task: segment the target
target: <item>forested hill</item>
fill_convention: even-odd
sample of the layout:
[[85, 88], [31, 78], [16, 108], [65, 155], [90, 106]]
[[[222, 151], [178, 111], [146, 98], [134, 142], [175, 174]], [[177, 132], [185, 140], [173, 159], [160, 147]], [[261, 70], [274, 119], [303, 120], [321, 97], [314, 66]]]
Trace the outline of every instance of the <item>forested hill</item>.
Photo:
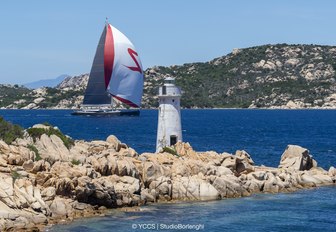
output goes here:
[[[182, 102], [183, 107], [229, 107], [237, 107], [241, 108], [252, 107], [281, 107], [285, 108], [326, 107], [336, 107], [336, 84], [335, 80], [336, 60], [336, 46], [294, 45], [279, 44], [277, 45], [267, 45], [241, 49], [234, 49], [232, 53], [205, 63], [194, 63], [165, 67], [156, 67], [146, 70], [145, 96], [152, 96], [156, 94], [156, 88], [162, 81], [162, 77], [168, 75], [175, 77], [184, 92]], [[157, 101], [148, 101], [150, 106]]]
[[[192, 63], [165, 67], [159, 66], [147, 69], [145, 73], [145, 78], [143, 102], [143, 108], [157, 107], [157, 96], [158, 86], [162, 85], [164, 77], [169, 76], [175, 77], [178, 85], [182, 87], [183, 93], [181, 104], [186, 108], [273, 108], [336, 108], [336, 46], [298, 45], [276, 44], [278, 45], [267, 45], [241, 49], [235, 49], [229, 54], [204, 63]], [[16, 86], [12, 86], [17, 94], [10, 94], [10, 86], [0, 86], [0, 107], [11, 108], [75, 108], [79, 106], [82, 100], [82, 96], [87, 83], [88, 74], [67, 78], [56, 88], [45, 88], [34, 90], [29, 90]], [[3, 87], [7, 91], [2, 91]]]

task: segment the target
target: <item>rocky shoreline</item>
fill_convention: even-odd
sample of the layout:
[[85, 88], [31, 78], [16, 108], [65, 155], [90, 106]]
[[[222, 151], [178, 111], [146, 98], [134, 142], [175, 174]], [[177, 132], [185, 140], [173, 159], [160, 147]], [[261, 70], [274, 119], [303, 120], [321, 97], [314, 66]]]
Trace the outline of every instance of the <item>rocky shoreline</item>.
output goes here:
[[[140, 155], [133, 149], [122, 143], [113, 134], [104, 141], [75, 141], [70, 147], [56, 134], [45, 133], [37, 137], [32, 137], [26, 132], [23, 138], [19, 138], [9, 145], [0, 140], [0, 231], [7, 231], [28, 230], [33, 231], [43, 230], [45, 226], [82, 217], [87, 217], [104, 214], [106, 210], [112, 208], [140, 206], [152, 202], [196, 201], [211, 200], [239, 197], [245, 197], [255, 193], [267, 193], [292, 192], [299, 189], [330, 185], [334, 185], [336, 180], [336, 170], [332, 166], [328, 171], [319, 167], [307, 149], [294, 145], [288, 145], [281, 158], [278, 168], [259, 166], [255, 165], [250, 155], [245, 151], [238, 151], [234, 154], [223, 153], [219, 154], [213, 151], [201, 152], [195, 152], [188, 143], [179, 143], [161, 153], [144, 153]], [[47, 131], [53, 127], [42, 125], [35, 125], [33, 128]]]

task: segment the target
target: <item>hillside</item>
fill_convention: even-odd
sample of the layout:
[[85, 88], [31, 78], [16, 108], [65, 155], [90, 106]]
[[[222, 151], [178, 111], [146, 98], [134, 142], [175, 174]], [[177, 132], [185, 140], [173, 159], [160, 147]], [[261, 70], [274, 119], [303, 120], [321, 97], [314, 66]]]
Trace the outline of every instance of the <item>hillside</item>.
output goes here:
[[[242, 49], [234, 49], [232, 53], [204, 63], [194, 63], [165, 67], [159, 66], [147, 69], [145, 73], [143, 108], [157, 107], [157, 97], [156, 97], [158, 86], [162, 84], [164, 77], [169, 76], [175, 77], [178, 85], [182, 87], [183, 95], [181, 102], [183, 108], [217, 108], [221, 107], [234, 108], [336, 108], [336, 46], [300, 45], [277, 44], [260, 46]], [[42, 88], [27, 93], [27, 89], [22, 88], [14, 98], [9, 95], [2, 96], [0, 107], [11, 108], [21, 107], [30, 108], [75, 108], [80, 105], [88, 77], [87, 73], [80, 76], [67, 78], [55, 88]]]
[[146, 76], [145, 103], [153, 104], [150, 101], [146, 102], [146, 96], [155, 94], [155, 86], [161, 83], [162, 77], [166, 75], [176, 77], [177, 84], [181, 86], [184, 92], [181, 102], [184, 107], [237, 107], [241, 108], [252, 107], [280, 108], [336, 107], [336, 85], [335, 81], [336, 59], [336, 47], [308, 45], [292, 45], [280, 44], [278, 45], [268, 45], [242, 49], [235, 49], [232, 53], [205, 63], [194, 63], [168, 67], [157, 67], [146, 70]]
[[78, 108], [82, 102], [83, 96], [83, 90], [79, 91], [70, 89], [65, 90], [57, 88], [45, 87], [40, 88], [32, 90], [27, 88], [23, 86], [13, 85], [0, 85], [0, 109], [42, 109], [46, 108], [51, 109], [55, 109]]

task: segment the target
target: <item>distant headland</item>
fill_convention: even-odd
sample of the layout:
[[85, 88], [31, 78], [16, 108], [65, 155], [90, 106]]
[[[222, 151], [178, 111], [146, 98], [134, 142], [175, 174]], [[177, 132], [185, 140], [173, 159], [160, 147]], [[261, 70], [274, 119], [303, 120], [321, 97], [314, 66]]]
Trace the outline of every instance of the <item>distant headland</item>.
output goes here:
[[[177, 83], [184, 91], [180, 107], [187, 108], [264, 108], [287, 109], [300, 109], [309, 108], [336, 109], [336, 46], [275, 44], [277, 45], [266, 45], [240, 49], [234, 49], [231, 53], [204, 63], [191, 63], [166, 67], [160, 66], [149, 68], [145, 71], [144, 93], [142, 103], [142, 108], [152, 108], [157, 107], [157, 91], [166, 76], [175, 77]], [[79, 108], [88, 79], [88, 74], [81, 75], [67, 78], [55, 87], [31, 89], [16, 85], [0, 85], [1, 98], [0, 108], [7, 109], [74, 109]]]

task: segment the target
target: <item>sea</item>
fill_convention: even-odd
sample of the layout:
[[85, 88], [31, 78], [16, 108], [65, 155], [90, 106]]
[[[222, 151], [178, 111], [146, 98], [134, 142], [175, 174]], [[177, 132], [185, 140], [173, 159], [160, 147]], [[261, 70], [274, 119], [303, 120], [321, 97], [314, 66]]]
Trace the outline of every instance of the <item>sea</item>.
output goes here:
[[[163, 204], [156, 204], [144, 206], [135, 211], [111, 210], [107, 215], [102, 217], [79, 219], [69, 224], [51, 226], [47, 231], [74, 231], [78, 232], [87, 231], [149, 231], [153, 230], [172, 231], [336, 231], [336, 186], [297, 191], [293, 193], [279, 194], [256, 194], [250, 197], [206, 202], [187, 202]], [[320, 166], [327, 169], [331, 166], [336, 166], [336, 110], [276, 110], [232, 109], [198, 109], [192, 110], [186, 109], [181, 112], [182, 118], [183, 140], [190, 143], [195, 151], [207, 151], [212, 150], [219, 153], [226, 152], [233, 153], [237, 150], [244, 150], [249, 153], [256, 164], [277, 167], [279, 163], [281, 155], [289, 144], [299, 145], [308, 149]], [[140, 117], [109, 117], [71, 116], [71, 110], [0, 110], [0, 115], [7, 120], [26, 128], [30, 127], [35, 124], [47, 122], [59, 128], [64, 133], [75, 139], [94, 140], [104, 140], [111, 134], [116, 135], [120, 140], [136, 150], [140, 154], [146, 152], [155, 152], [157, 121], [157, 110], [141, 110]]]

